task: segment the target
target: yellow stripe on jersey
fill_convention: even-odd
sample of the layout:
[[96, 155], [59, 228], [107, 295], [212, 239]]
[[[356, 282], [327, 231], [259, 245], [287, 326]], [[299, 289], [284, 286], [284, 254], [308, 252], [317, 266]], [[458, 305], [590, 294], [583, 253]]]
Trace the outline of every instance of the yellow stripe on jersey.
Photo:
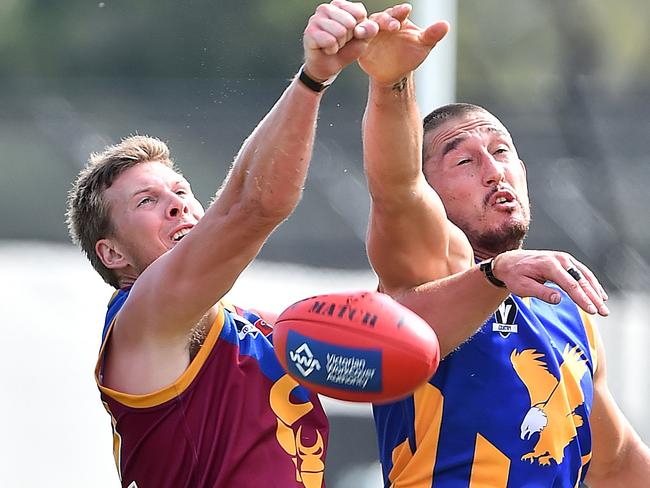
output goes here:
[[580, 485], [580, 481], [582, 477], [582, 473], [585, 465], [590, 461], [592, 457], [592, 453], [591, 452], [581, 457], [581, 466], [579, 470], [577, 478], [575, 487], [573, 488], [578, 488]]
[[590, 351], [592, 360], [593, 374], [595, 375], [597, 368], [597, 336], [595, 326], [592, 321], [590, 316], [586, 312], [579, 308], [578, 308], [586, 333], [589, 344]]
[[393, 488], [399, 486], [407, 486], [404, 484], [398, 484], [398, 479], [404, 478], [406, 476], [399, 476], [403, 474], [412, 458], [413, 454], [410, 448], [408, 438], [407, 438], [393, 449], [392, 454], [392, 468], [389, 474], [389, 479]]
[[121, 458], [122, 440], [121, 435], [117, 432], [116, 427], [117, 422], [110, 409], [110, 408], [106, 402], [102, 402], [106, 410], [111, 417], [111, 421], [113, 436], [113, 454], [118, 473], [118, 476], [121, 482], [122, 480], [121, 465]]
[[499, 450], [480, 434], [477, 434], [476, 438], [474, 458], [471, 471], [469, 488], [505, 488], [507, 485], [510, 466], [510, 460]]
[[202, 346], [184, 373], [173, 383], [168, 386], [154, 392], [143, 395], [137, 395], [120, 392], [103, 386], [100, 381], [99, 375], [104, 356], [105, 348], [116, 319], [113, 319], [101, 348], [95, 370], [95, 379], [100, 390], [107, 395], [124, 405], [135, 408], [146, 408], [159, 405], [181, 394], [192, 382], [207, 359], [218, 339], [223, 327], [225, 318], [224, 309], [220, 302], [218, 313]]
[[428, 382], [413, 393], [415, 413], [415, 437], [417, 454], [413, 456], [407, 439], [392, 451], [393, 466], [388, 476], [393, 488], [428, 488], [432, 486], [434, 466], [436, 461], [438, 444], [442, 419], [443, 404], [444, 400], [441, 391]]

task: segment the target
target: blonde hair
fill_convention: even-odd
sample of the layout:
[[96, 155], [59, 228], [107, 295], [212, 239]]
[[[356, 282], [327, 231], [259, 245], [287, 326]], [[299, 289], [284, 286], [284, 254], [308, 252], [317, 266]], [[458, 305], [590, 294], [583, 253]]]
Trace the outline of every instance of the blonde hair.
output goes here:
[[168, 146], [162, 141], [154, 137], [135, 135], [123, 139], [120, 143], [108, 146], [101, 153], [91, 153], [88, 163], [79, 173], [68, 195], [67, 202], [66, 221], [72, 241], [80, 246], [95, 269], [107, 283], [119, 289], [119, 278], [115, 272], [104, 265], [96, 253], [95, 247], [98, 240], [111, 236], [114, 229], [110, 217], [110, 208], [104, 197], [105, 190], [111, 186], [118, 176], [128, 169], [139, 164], [157, 161], [175, 170]]

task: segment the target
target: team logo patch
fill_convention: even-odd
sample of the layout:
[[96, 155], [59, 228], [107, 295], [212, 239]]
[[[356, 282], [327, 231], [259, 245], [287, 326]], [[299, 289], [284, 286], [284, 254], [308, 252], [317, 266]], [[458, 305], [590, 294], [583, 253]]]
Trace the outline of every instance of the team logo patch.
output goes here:
[[265, 321], [265, 320], [260, 318], [256, 322], [255, 320], [254, 326], [265, 336], [267, 336], [273, 332], [273, 326]]
[[499, 333], [502, 337], [507, 338], [512, 333], [518, 333], [518, 325], [515, 320], [517, 316], [517, 305], [513, 298], [509, 295], [499, 306], [494, 315], [494, 321], [492, 326], [492, 330]]
[[238, 336], [240, 341], [244, 340], [246, 336], [250, 336], [254, 339], [260, 334], [260, 330], [254, 325], [246, 318], [234, 312], [231, 312], [231, 315], [234, 320], [236, 329], [238, 333]]
[[246, 324], [242, 324], [241, 328], [238, 327], [238, 335], [240, 340], [242, 340], [248, 335], [252, 336], [254, 339], [260, 333], [259, 329], [257, 329], [254, 325], [249, 323], [244, 323]]

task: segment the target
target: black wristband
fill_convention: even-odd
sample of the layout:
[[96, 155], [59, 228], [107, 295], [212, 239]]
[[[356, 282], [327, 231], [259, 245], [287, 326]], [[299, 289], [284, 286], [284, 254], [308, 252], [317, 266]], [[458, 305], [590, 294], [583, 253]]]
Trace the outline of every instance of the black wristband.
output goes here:
[[493, 273], [493, 262], [494, 258], [490, 258], [486, 260], [479, 263], [479, 267], [489, 281], [494, 285], [502, 288], [506, 288], [506, 284], [502, 281], [496, 278]]
[[323, 82], [319, 82], [309, 77], [306, 73], [303, 64], [299, 71], [298, 77], [301, 82], [308, 88], [313, 91], [319, 93], [323, 91], [329, 87], [332, 83], [336, 77], [336, 75]]

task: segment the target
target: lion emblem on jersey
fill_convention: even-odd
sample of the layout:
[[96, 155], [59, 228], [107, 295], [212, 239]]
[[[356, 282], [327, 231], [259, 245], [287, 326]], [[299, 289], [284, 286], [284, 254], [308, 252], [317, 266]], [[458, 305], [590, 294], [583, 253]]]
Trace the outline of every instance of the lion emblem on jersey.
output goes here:
[[303, 441], [302, 428], [298, 421], [313, 409], [313, 404], [309, 401], [302, 403], [292, 403], [290, 393], [299, 384], [286, 373], [284, 376], [277, 380], [271, 389], [269, 399], [271, 408], [277, 417], [276, 437], [279, 444], [290, 457], [296, 469], [296, 481], [302, 482], [305, 488], [318, 488], [322, 486], [324, 475], [324, 464], [325, 444], [321, 433], [316, 429], [316, 438], [311, 445], [305, 445]]
[[564, 459], [564, 448], [577, 436], [577, 428], [583, 425], [583, 418], [574, 411], [584, 403], [584, 396], [579, 382], [587, 370], [586, 360], [577, 345], [572, 348], [567, 344], [563, 352], [559, 380], [549, 372], [547, 365], [543, 360], [544, 355], [532, 349], [523, 350], [522, 352], [512, 351], [510, 358], [515, 371], [528, 390], [531, 406], [521, 423], [521, 440], [528, 440], [538, 431], [540, 436], [532, 451], [523, 455], [521, 460], [536, 461], [541, 465], [549, 465], [553, 459], [559, 465]]

